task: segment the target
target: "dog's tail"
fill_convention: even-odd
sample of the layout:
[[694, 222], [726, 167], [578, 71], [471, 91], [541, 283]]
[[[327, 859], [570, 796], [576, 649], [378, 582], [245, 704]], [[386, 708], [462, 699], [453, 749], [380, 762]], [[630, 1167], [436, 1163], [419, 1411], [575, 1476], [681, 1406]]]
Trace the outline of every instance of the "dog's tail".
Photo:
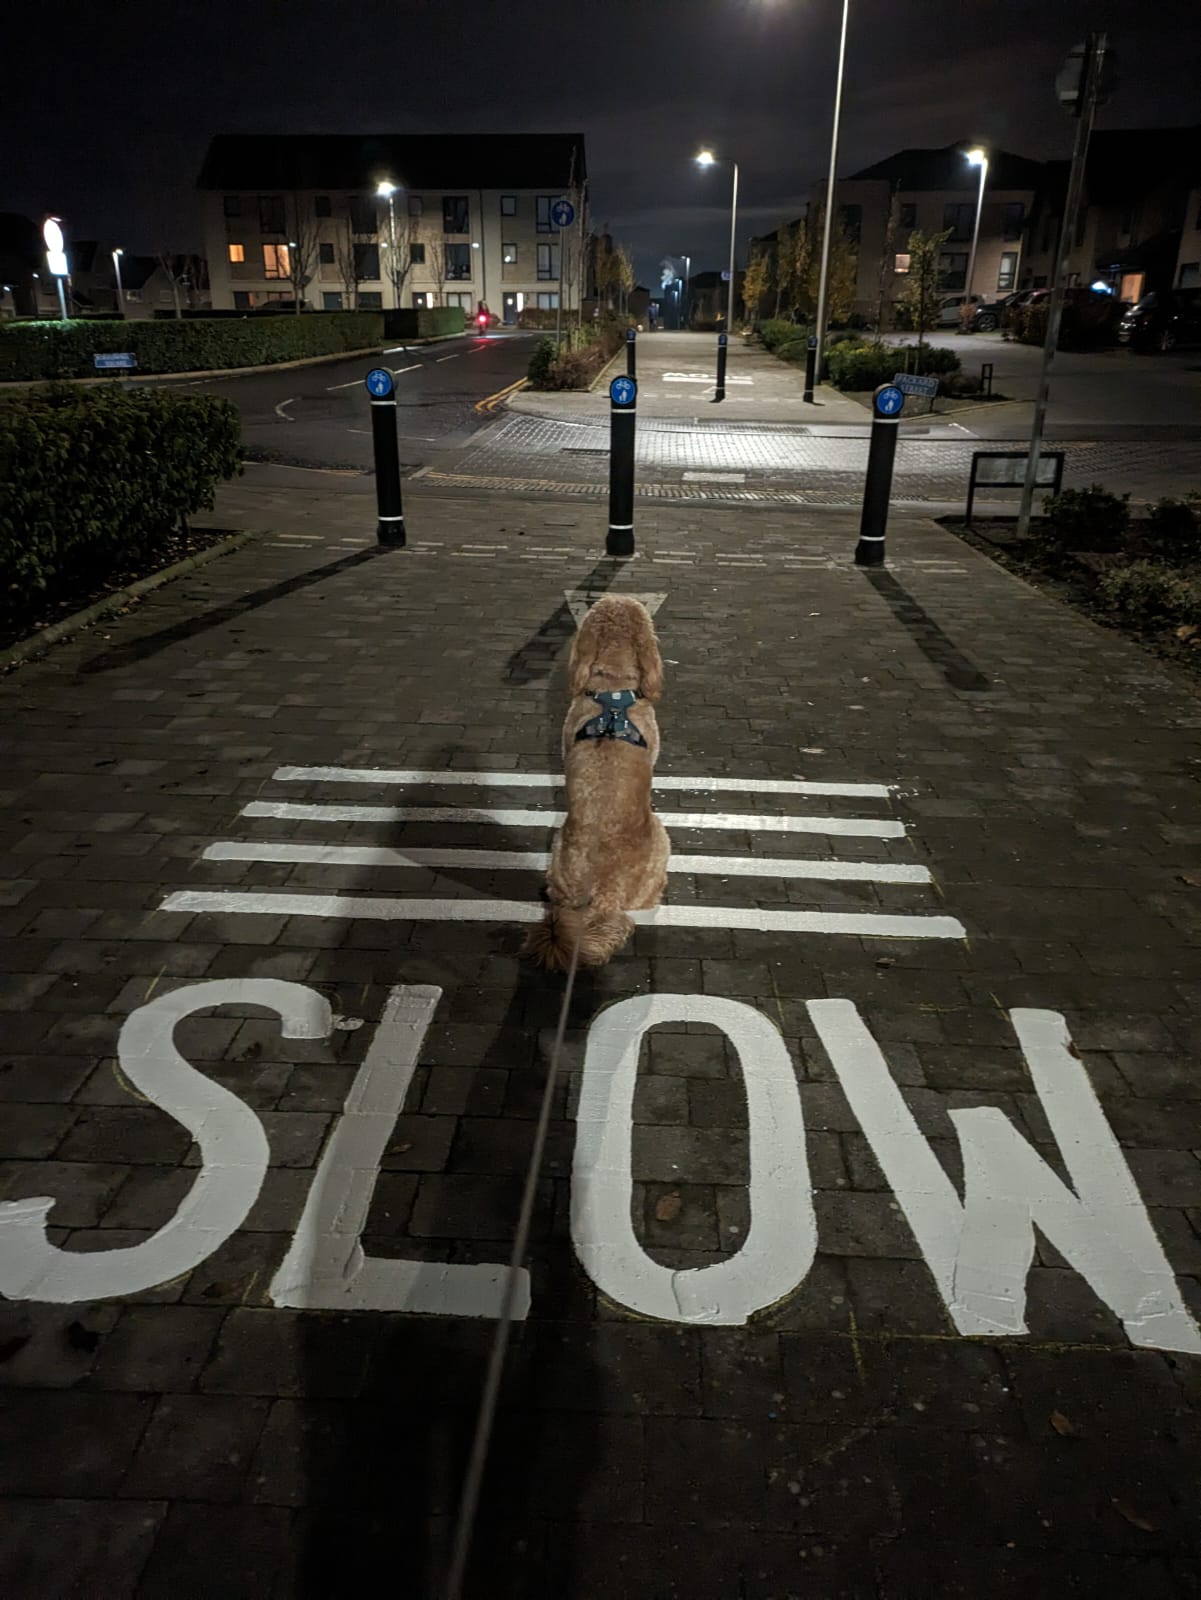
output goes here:
[[557, 904], [548, 905], [544, 920], [529, 932], [523, 952], [551, 972], [569, 969], [578, 938], [580, 964], [586, 966], [603, 966], [627, 941], [635, 928], [632, 920], [624, 912], [605, 910], [592, 903], [579, 907]]

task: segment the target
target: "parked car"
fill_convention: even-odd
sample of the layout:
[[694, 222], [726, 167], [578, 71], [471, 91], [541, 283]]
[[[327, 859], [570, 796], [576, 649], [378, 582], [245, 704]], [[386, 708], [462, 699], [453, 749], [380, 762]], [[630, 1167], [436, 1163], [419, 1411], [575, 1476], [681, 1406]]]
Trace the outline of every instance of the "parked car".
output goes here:
[[975, 331], [993, 331], [1004, 324], [1006, 314], [1012, 306], [1027, 299], [1030, 291], [1022, 291], [1009, 294], [994, 301], [982, 301], [977, 305], [972, 321], [972, 326]]
[[1184, 289], [1164, 293], [1150, 292], [1125, 312], [1118, 326], [1118, 341], [1140, 351], [1168, 351], [1180, 346], [1201, 346], [1201, 289]]
[[[960, 325], [962, 309], [966, 303], [968, 298], [965, 294], [946, 296], [940, 304], [936, 325], [940, 327], [956, 327]], [[973, 302], [979, 301], [981, 297], [975, 295], [971, 297]]]

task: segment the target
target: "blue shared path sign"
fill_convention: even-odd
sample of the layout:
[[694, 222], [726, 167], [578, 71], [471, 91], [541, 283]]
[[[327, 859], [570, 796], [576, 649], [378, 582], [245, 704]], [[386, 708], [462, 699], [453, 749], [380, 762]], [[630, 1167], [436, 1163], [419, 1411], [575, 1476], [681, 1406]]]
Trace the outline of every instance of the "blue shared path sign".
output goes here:
[[372, 370], [368, 373], [365, 381], [368, 392], [374, 398], [380, 399], [390, 397], [394, 387], [391, 373], [386, 369], [377, 368]]
[[636, 398], [637, 388], [636, 381], [628, 376], [617, 376], [610, 382], [610, 397], [613, 405], [619, 407], [628, 407], [634, 404]]
[[575, 209], [569, 201], [561, 199], [554, 202], [550, 211], [551, 221], [556, 228], [563, 229], [571, 226], [575, 218]]
[[901, 389], [894, 384], [882, 386], [876, 393], [874, 404], [878, 415], [889, 418], [897, 416], [902, 410], [904, 403], [904, 395]]

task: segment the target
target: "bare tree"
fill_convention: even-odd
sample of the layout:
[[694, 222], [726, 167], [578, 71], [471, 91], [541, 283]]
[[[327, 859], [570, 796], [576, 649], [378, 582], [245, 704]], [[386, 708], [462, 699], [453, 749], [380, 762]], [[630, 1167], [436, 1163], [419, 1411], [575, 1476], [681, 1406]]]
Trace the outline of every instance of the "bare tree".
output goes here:
[[360, 260], [357, 250], [352, 220], [349, 211], [345, 218], [339, 219], [335, 243], [335, 259], [348, 309], [357, 310], [359, 286], [361, 279]]
[[[386, 236], [381, 245], [386, 244], [386, 274], [393, 288], [393, 305], [400, 307], [405, 285], [411, 275], [414, 264], [414, 246], [419, 244], [415, 220], [406, 211], [404, 215], [395, 219], [395, 239], [391, 223], [384, 229]], [[425, 259], [429, 260], [427, 248]]]
[[899, 225], [900, 205], [898, 196], [900, 187], [898, 182], [893, 188], [889, 209], [885, 225], [879, 269], [876, 330], [879, 334], [884, 328], [887, 291], [895, 270], [895, 247]]
[[316, 277], [319, 254], [319, 226], [311, 204], [303, 201], [299, 194], [293, 193], [291, 197], [291, 229], [287, 243], [288, 276], [292, 285], [296, 313], [300, 314], [308, 284]]
[[429, 275], [433, 280], [435, 286], [433, 290], [433, 304], [439, 305], [446, 280], [446, 248], [444, 236], [435, 218], [435, 225], [425, 239], [425, 261]]

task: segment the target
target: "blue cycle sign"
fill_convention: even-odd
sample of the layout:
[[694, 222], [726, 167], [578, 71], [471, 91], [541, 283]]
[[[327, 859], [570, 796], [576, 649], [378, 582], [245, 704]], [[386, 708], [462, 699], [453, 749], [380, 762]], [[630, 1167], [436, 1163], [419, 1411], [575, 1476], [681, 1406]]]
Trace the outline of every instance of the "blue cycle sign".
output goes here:
[[901, 389], [894, 384], [880, 386], [876, 393], [874, 404], [876, 412], [879, 416], [891, 418], [900, 414], [904, 404], [904, 395]]
[[551, 221], [556, 228], [563, 229], [571, 226], [575, 219], [575, 210], [572, 204], [563, 198], [554, 202], [550, 209]]
[[617, 407], [628, 407], [634, 404], [636, 398], [637, 388], [636, 381], [628, 376], [618, 376], [613, 379], [610, 385], [610, 396], [612, 404]]
[[390, 397], [393, 391], [393, 381], [391, 373], [386, 369], [378, 368], [372, 370], [368, 373], [365, 381], [368, 392], [373, 398], [381, 399]]

